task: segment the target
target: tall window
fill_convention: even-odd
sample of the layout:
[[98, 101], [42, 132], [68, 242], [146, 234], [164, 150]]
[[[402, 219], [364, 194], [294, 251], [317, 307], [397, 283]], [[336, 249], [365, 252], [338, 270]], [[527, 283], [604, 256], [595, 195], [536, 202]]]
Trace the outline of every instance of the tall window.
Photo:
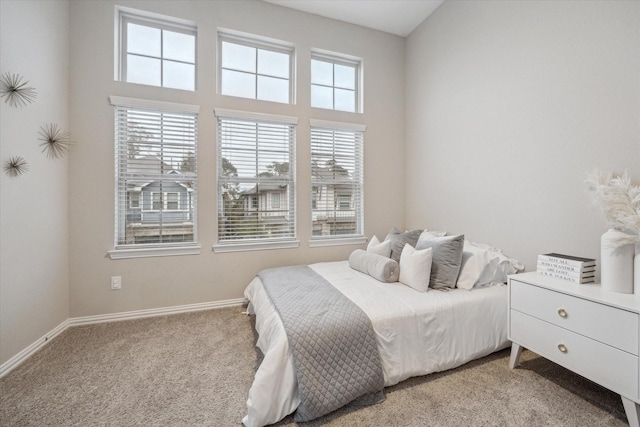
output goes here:
[[218, 122], [218, 243], [245, 243], [251, 241], [266, 241], [291, 240], [296, 238], [295, 219], [295, 154], [294, 156], [296, 118], [277, 116], [268, 116], [225, 110], [215, 109]]
[[311, 171], [312, 215], [312, 238], [317, 239], [336, 237], [358, 237], [363, 235], [363, 134], [365, 127], [360, 125], [311, 120]]
[[311, 66], [311, 106], [313, 107], [337, 110], [351, 112], [361, 112], [359, 99], [360, 97], [359, 89], [360, 85], [360, 61], [344, 59], [318, 53], [312, 53]]
[[116, 249], [169, 246], [195, 244], [196, 240], [197, 148], [197, 118], [198, 106], [164, 103], [111, 96], [111, 103], [115, 106], [116, 118], [115, 144], [116, 190], [115, 202], [116, 208], [115, 241]]
[[196, 75], [196, 25], [192, 24], [174, 22], [171, 18], [163, 19], [158, 19], [121, 11], [120, 16], [120, 79], [125, 82], [142, 84], [194, 91]]
[[220, 94], [283, 103], [293, 103], [293, 81], [292, 77], [293, 57], [293, 47], [288, 45], [275, 43], [223, 33], [219, 33], [219, 90]]

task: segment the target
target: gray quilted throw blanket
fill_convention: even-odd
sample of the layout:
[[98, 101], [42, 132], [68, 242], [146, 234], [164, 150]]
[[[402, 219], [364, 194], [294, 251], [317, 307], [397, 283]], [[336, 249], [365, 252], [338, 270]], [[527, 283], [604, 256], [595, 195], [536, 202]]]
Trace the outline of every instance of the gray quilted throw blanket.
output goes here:
[[293, 266], [263, 270], [258, 274], [284, 325], [295, 363], [300, 398], [300, 402], [293, 419], [298, 422], [311, 420], [333, 411], [357, 399], [358, 404], [366, 405], [381, 402], [384, 398], [384, 379], [374, 331], [368, 316], [355, 304], [308, 266]]

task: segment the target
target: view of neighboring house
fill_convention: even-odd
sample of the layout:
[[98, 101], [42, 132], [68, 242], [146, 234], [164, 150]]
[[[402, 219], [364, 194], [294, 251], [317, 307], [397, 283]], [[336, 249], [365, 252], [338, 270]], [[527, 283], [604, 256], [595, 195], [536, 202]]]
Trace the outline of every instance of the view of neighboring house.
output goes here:
[[[354, 188], [353, 179], [350, 175], [348, 170], [329, 160], [325, 166], [320, 166], [315, 163], [312, 167], [312, 215], [313, 235], [328, 235], [353, 234], [356, 228], [356, 211], [353, 200]], [[289, 221], [288, 214], [289, 192], [286, 184], [270, 183], [260, 183], [238, 194], [242, 201], [244, 220], [245, 224], [250, 216], [255, 223], [270, 229], [274, 232], [280, 227], [285, 227]]]
[[119, 209], [126, 209], [126, 224], [124, 224], [127, 243], [183, 242], [193, 239], [193, 224], [194, 204], [192, 198], [193, 189], [189, 178], [183, 172], [164, 162], [157, 156], [148, 155], [128, 160], [126, 175], [127, 205]]
[[324, 167], [317, 164], [312, 164], [312, 217], [313, 235], [329, 235], [352, 234], [356, 231], [356, 206], [354, 206], [354, 195], [358, 190], [352, 177], [347, 169], [332, 161], [328, 161]]
[[288, 207], [289, 199], [287, 189], [287, 185], [275, 184], [259, 184], [241, 194], [246, 215], [258, 215], [260, 220], [267, 221], [270, 219], [283, 218], [288, 219]]

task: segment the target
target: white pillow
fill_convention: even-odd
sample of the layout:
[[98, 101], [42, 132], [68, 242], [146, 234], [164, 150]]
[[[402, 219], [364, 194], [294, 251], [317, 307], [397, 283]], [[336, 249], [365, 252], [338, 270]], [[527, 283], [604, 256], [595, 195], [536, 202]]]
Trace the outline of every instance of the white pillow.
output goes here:
[[399, 281], [404, 284], [413, 288], [421, 292], [427, 292], [430, 278], [432, 257], [432, 249], [429, 248], [421, 250], [417, 250], [409, 244], [405, 244], [401, 254], [399, 265], [400, 269]]
[[470, 290], [475, 287], [476, 288], [489, 286], [500, 283], [505, 283], [509, 274], [514, 274], [520, 271], [524, 270], [524, 266], [517, 261], [504, 255], [500, 250], [484, 244], [470, 242], [465, 240], [463, 250], [463, 254], [462, 263], [456, 286], [461, 289]]
[[391, 251], [391, 240], [386, 240], [381, 243], [378, 238], [374, 235], [369, 242], [367, 248], [367, 252], [375, 253], [376, 254], [387, 257], [390, 257]]

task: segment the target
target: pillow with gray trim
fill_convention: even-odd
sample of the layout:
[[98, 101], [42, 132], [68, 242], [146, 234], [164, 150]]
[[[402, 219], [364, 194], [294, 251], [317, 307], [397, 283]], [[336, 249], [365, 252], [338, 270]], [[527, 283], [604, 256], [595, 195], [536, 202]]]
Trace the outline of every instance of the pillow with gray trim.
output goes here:
[[432, 248], [433, 254], [430, 281], [428, 285], [434, 289], [451, 288], [455, 288], [462, 261], [464, 242], [464, 235], [436, 237], [431, 237], [426, 233], [419, 238], [416, 245], [416, 249]]
[[399, 262], [405, 244], [410, 244], [415, 247], [421, 234], [422, 234], [423, 230], [414, 230], [401, 233], [398, 229], [393, 227], [386, 237], [384, 241], [391, 240], [391, 258], [397, 262]]

